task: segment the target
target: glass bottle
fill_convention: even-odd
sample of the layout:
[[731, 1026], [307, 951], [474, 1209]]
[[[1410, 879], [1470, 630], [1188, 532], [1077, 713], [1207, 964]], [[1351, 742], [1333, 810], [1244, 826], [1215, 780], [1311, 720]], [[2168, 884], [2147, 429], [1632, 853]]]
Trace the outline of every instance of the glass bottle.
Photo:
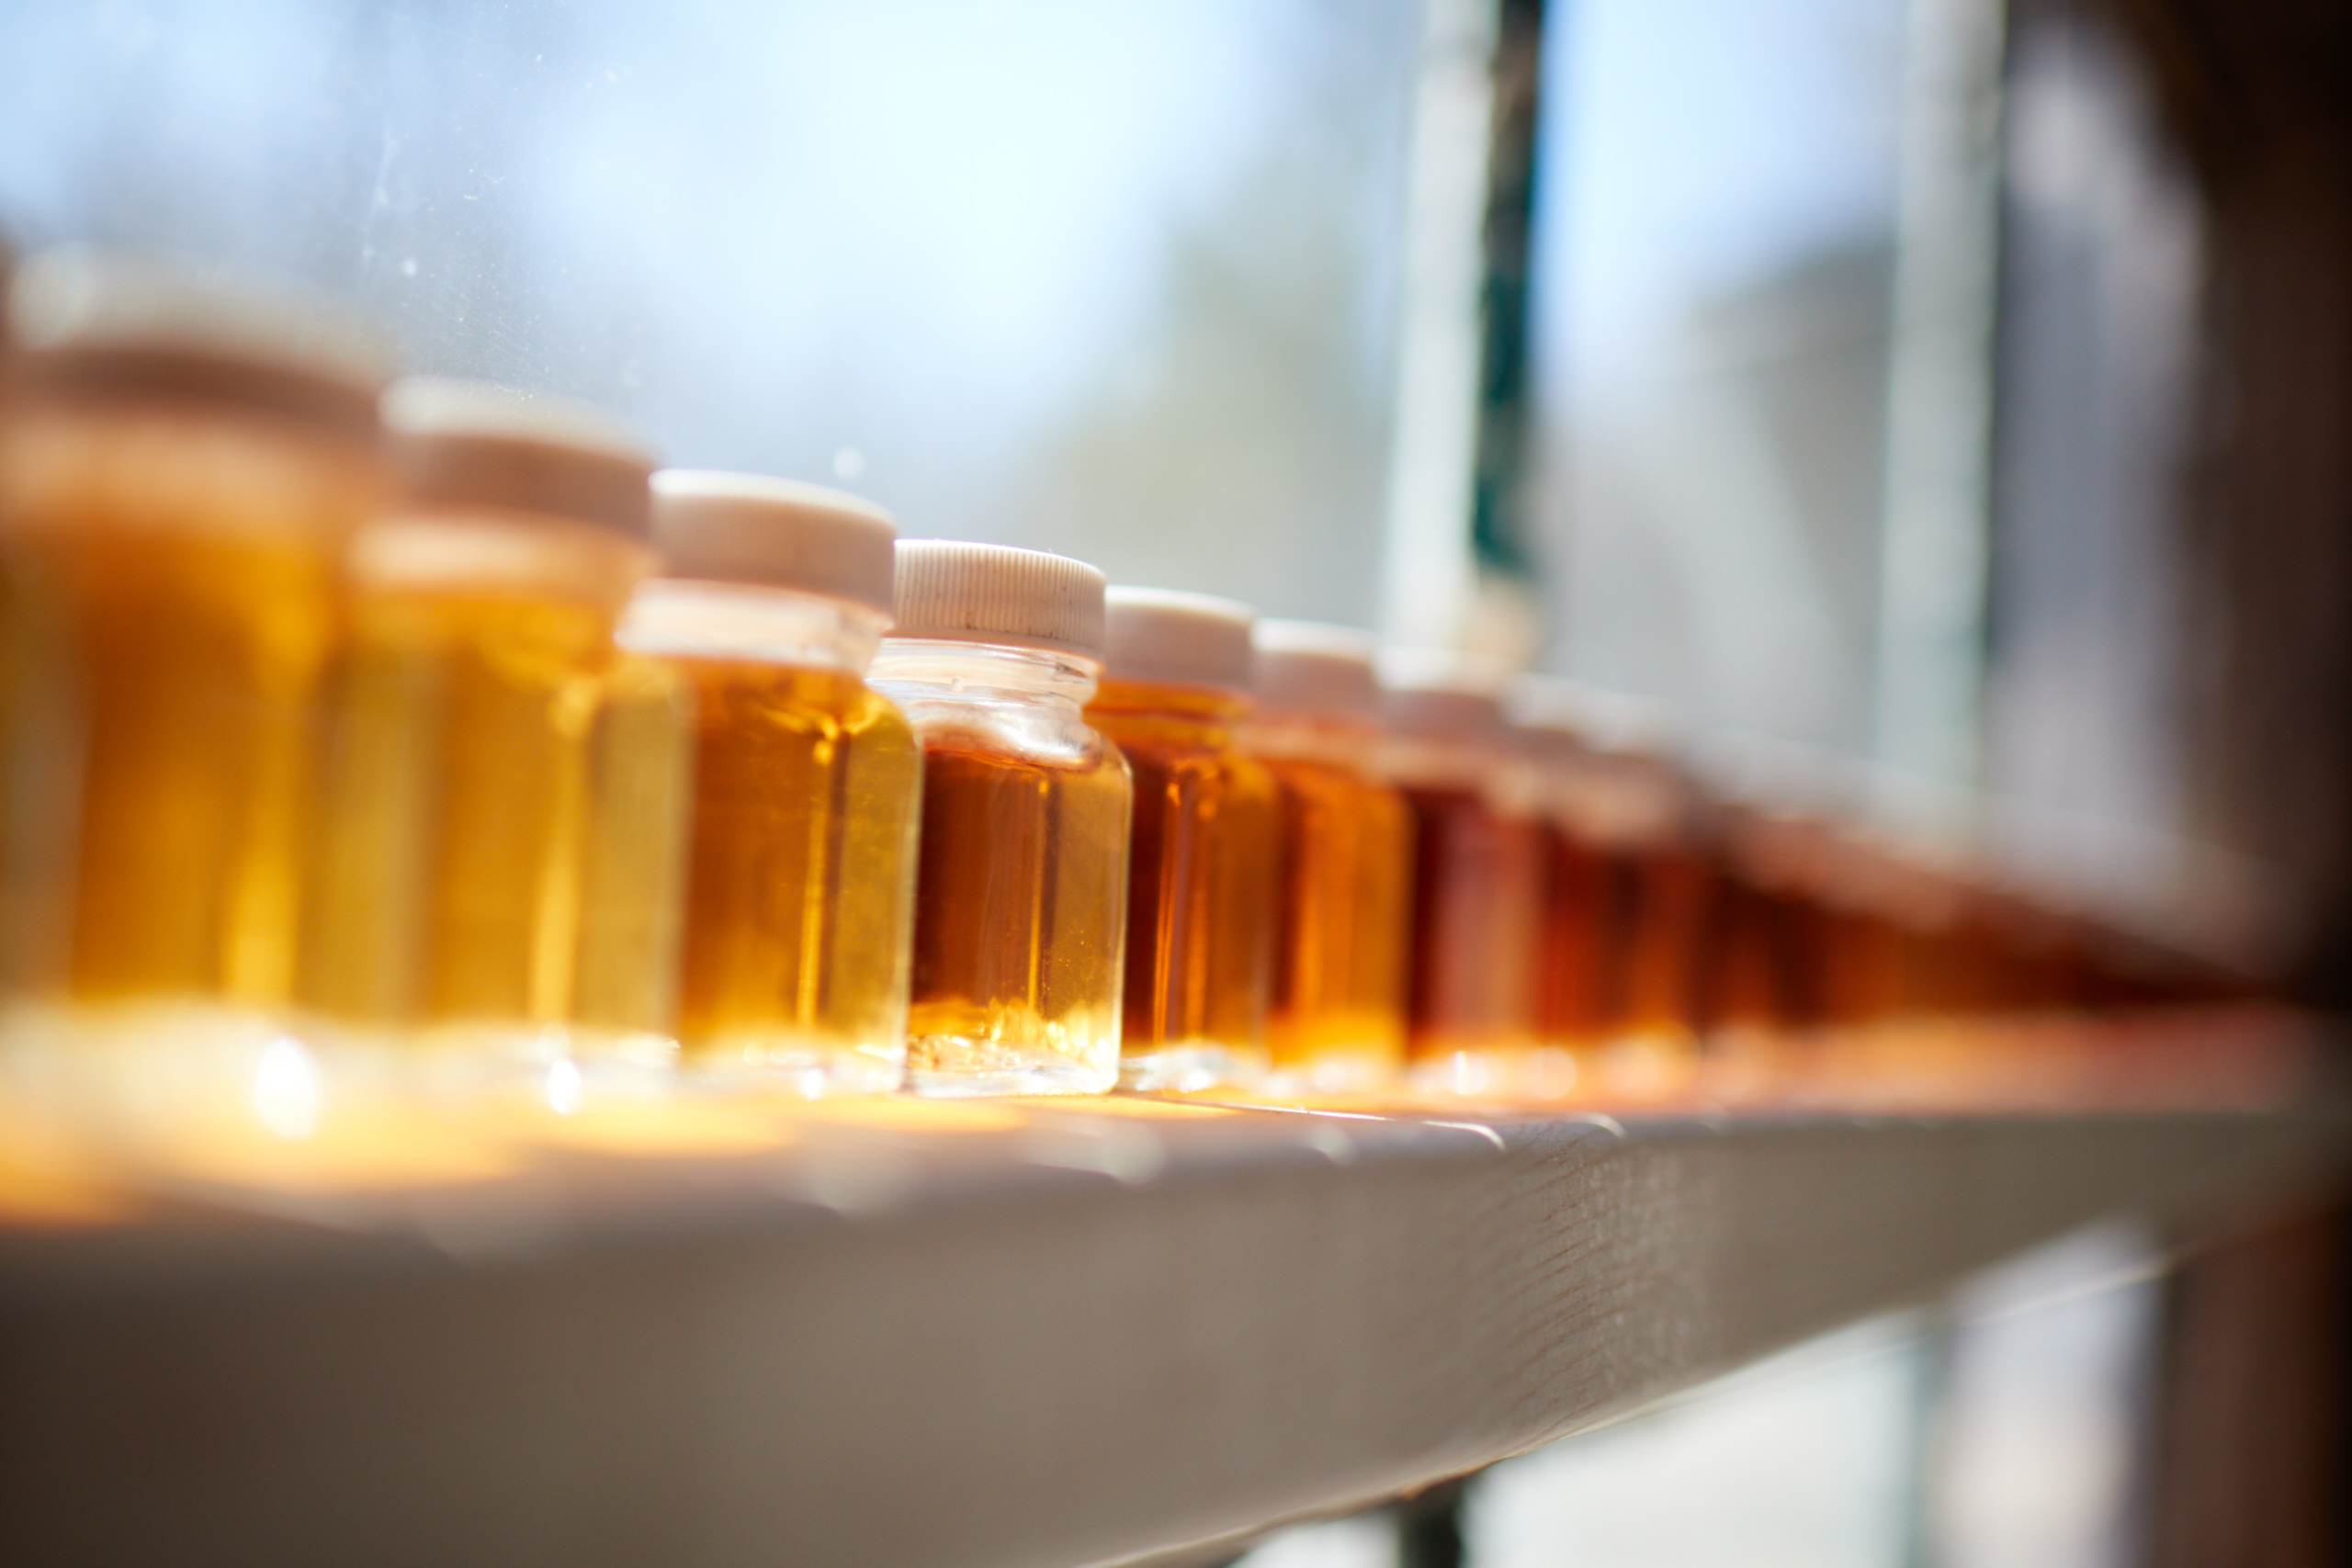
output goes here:
[[1093, 568], [1054, 555], [995, 546], [926, 540], [898, 545], [894, 628], [873, 663], [872, 684], [905, 712], [923, 747], [924, 769], [907, 1063], [909, 1087], [933, 1095], [1101, 1093], [1115, 1086], [1119, 1071], [1130, 790], [1126, 761], [1082, 716], [1102, 667], [1103, 579]]
[[1532, 776], [1543, 844], [1544, 901], [1536, 978], [1536, 1053], [1530, 1066], [1531, 1088], [1542, 1093], [1565, 1094], [1590, 1087], [1594, 1066], [1617, 1004], [1616, 891], [1609, 856], [1589, 829], [1585, 800], [1593, 758], [1575, 713], [1578, 694], [1549, 677], [1521, 676], [1509, 693], [1516, 740]]
[[[414, 377], [393, 386], [383, 401], [402, 500], [362, 532], [353, 547], [353, 648], [337, 696], [336, 747], [316, 908], [305, 956], [305, 1001], [362, 1032], [413, 1025], [435, 1043], [469, 1047], [459, 1058], [544, 1061], [573, 1053], [582, 969], [612, 987], [611, 964], [661, 964], [661, 954], [582, 951], [632, 922], [657, 932], [665, 921], [635, 901], [667, 897], [659, 865], [631, 874], [597, 855], [638, 840], [607, 826], [606, 815], [663, 786], [621, 790], [605, 770], [631, 761], [602, 728], [614, 679], [645, 680], [620, 660], [614, 634], [622, 607], [656, 559], [649, 541], [650, 456], [634, 435], [590, 408], [471, 382]], [[657, 691], [650, 769], [671, 766], [685, 733], [673, 695]]]
[[1169, 591], [1113, 587], [1106, 595], [1105, 672], [1086, 716], [1126, 758], [1133, 784], [1121, 1060], [1121, 1082], [1130, 1088], [1192, 1091], [1257, 1080], [1266, 1066], [1265, 1028], [1274, 906], [1276, 789], [1268, 771], [1238, 749], [1236, 733], [1250, 710], [1252, 610], [1231, 601]]
[[1849, 829], [1825, 830], [1818, 843], [1817, 893], [1829, 931], [1824, 977], [1824, 1005], [1830, 1025], [1849, 1038], [1892, 1021], [1902, 1009], [1903, 933], [1882, 896], [1881, 856], [1874, 846]]
[[1744, 1059], [1753, 1070], [1746, 1076], [1776, 1095], [1810, 1095], [1836, 1064], [1825, 1049], [1838, 978], [1842, 915], [1833, 902], [1838, 848], [1826, 822], [1854, 815], [1862, 799], [1849, 769], [1820, 753], [1760, 735], [1736, 732], [1713, 737], [1704, 756], [1709, 783], [1717, 798], [1713, 813], [1719, 874], [1717, 903], [1710, 914], [1700, 1020], [1713, 1077]]
[[686, 1068], [724, 1080], [775, 1081], [803, 1094], [890, 1090], [903, 1073], [922, 752], [907, 719], [864, 680], [891, 615], [894, 524], [886, 511], [842, 492], [755, 476], [668, 469], [653, 477], [656, 537], [665, 558], [664, 574], [639, 586], [620, 630], [624, 649], [657, 659], [684, 680], [694, 697], [693, 789], [677, 1026]]
[[1751, 803], [1724, 801], [1714, 807], [1715, 897], [1707, 916], [1701, 954], [1696, 1020], [1703, 1044], [1704, 1068], [1712, 1098], [1727, 1100], [1748, 1099], [1788, 1087], [1796, 1066], [1795, 1041], [1802, 1021], [1794, 919], [1801, 918], [1776, 868], [1784, 825]]
[[1406, 1045], [1405, 1001], [1413, 829], [1405, 798], [1379, 775], [1379, 692], [1373, 666], [1376, 643], [1369, 633], [1310, 623], [1261, 620], [1255, 628], [1258, 712], [1243, 739], [1275, 779], [1279, 806], [1278, 869], [1272, 994], [1268, 1026], [1271, 1060], [1278, 1082], [1312, 1091], [1347, 1093], [1374, 1089], [1400, 1071]]
[[6, 814], [0, 841], [6, 869], [9, 980], [23, 1016], [65, 1021], [53, 1003], [71, 998], [74, 1028], [190, 1041], [214, 1028], [266, 1039], [290, 998], [315, 798], [321, 694], [345, 625], [341, 561], [348, 538], [378, 504], [383, 484], [377, 399], [390, 359], [376, 337], [324, 306], [203, 282], [150, 258], [78, 248], [32, 257], [16, 278], [11, 299], [17, 381], [0, 448], [0, 518], [5, 518]]
[[1408, 1052], [1415, 1076], [1430, 1086], [1468, 1092], [1517, 1090], [1527, 1083], [1536, 1038], [1535, 987], [1544, 899], [1544, 841], [1529, 774], [1503, 723], [1499, 699], [1504, 671], [1467, 656], [1392, 649], [1382, 659], [1383, 716], [1389, 731], [1385, 769], [1401, 789], [1413, 814], [1415, 847], [1408, 1002]]
[[1594, 1064], [1596, 1089], [1615, 1099], [1644, 1100], [1673, 1095], [1690, 1088], [1699, 1069], [1702, 957], [1717, 894], [1716, 872], [1698, 818], [1696, 798], [1685, 777], [1645, 739], [1597, 738], [1584, 792], [1586, 836], [1601, 849], [1610, 880], [1611, 965], [1615, 972], [1605, 1043]]

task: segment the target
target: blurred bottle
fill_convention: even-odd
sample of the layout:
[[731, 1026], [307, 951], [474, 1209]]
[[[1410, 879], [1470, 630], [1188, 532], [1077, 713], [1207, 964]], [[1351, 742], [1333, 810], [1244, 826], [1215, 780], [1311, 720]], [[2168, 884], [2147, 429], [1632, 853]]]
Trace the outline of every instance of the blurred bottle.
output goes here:
[[1517, 754], [1500, 711], [1503, 671], [1475, 659], [1429, 650], [1391, 650], [1382, 659], [1383, 716], [1389, 732], [1383, 765], [1407, 798], [1413, 818], [1414, 864], [1408, 1000], [1408, 1050], [1416, 1077], [1432, 1086], [1464, 1091], [1515, 1091], [1525, 1085], [1536, 1040], [1536, 976], [1543, 921], [1544, 845], [1530, 771]]
[[1085, 715], [1126, 759], [1133, 783], [1121, 1081], [1132, 1088], [1190, 1090], [1256, 1080], [1266, 1066], [1265, 1030], [1274, 908], [1276, 799], [1272, 775], [1238, 748], [1237, 731], [1250, 711], [1252, 611], [1234, 602], [1191, 593], [1114, 587], [1106, 595], [1104, 677]]
[[1374, 639], [1367, 633], [1306, 623], [1269, 620], [1256, 625], [1257, 716], [1245, 733], [1245, 744], [1272, 773], [1279, 799], [1277, 912], [1268, 1033], [1272, 1068], [1283, 1082], [1313, 1091], [1345, 1092], [1370, 1089], [1396, 1075], [1403, 1062], [1412, 845], [1410, 814], [1402, 795], [1379, 776], [1379, 693], [1374, 671]]
[[1844, 848], [1849, 859], [1845, 892], [1874, 937], [1868, 950], [1884, 972], [1873, 973], [1871, 983], [1878, 994], [1870, 1021], [1876, 1028], [1865, 1050], [1883, 1092], [1917, 1103], [1947, 1104], [1976, 1094], [1984, 1077], [1973, 1040], [1953, 1025], [1963, 1010], [1959, 991], [1964, 970], [1963, 929], [1967, 903], [1958, 881], [1917, 848], [1856, 836]]
[[1826, 1021], [1827, 970], [1834, 921], [1824, 899], [1831, 852], [1822, 820], [1857, 810], [1861, 795], [1852, 765], [1805, 747], [1749, 731], [1713, 736], [1702, 753], [1713, 798], [1712, 840], [1717, 869], [1717, 892], [1702, 945], [1700, 1014], [1711, 1093], [1724, 1099], [1811, 1094], [1822, 1085], [1819, 1029]]
[[223, 1024], [234, 1039], [272, 1028], [294, 985], [307, 846], [313, 818], [321, 692], [345, 626], [341, 563], [348, 536], [378, 505], [383, 486], [377, 400], [390, 359], [375, 336], [311, 300], [216, 285], [150, 258], [77, 248], [35, 256], [15, 280], [9, 313], [19, 353], [0, 453], [0, 510], [6, 534], [0, 605], [0, 686], [5, 686], [7, 981], [18, 998], [78, 1002], [78, 1024], [186, 1041]]
[[1549, 1093], [1570, 1093], [1590, 1088], [1598, 1055], [1607, 1039], [1615, 1007], [1611, 868], [1608, 854], [1588, 829], [1593, 756], [1563, 683], [1542, 677], [1520, 677], [1509, 694], [1517, 741], [1532, 772], [1544, 846], [1544, 897], [1536, 984], [1537, 1087]]
[[665, 558], [664, 575], [639, 586], [621, 629], [624, 648], [660, 660], [692, 687], [695, 718], [691, 839], [678, 1029], [688, 1067], [729, 1077], [776, 1080], [804, 1094], [893, 1089], [903, 1071], [922, 753], [907, 719], [863, 680], [891, 616], [894, 524], [882, 509], [841, 492], [756, 476], [671, 470], [654, 476], [656, 536]]
[[1917, 851], [1894, 850], [1885, 855], [1882, 897], [1902, 937], [1896, 1005], [1901, 1014], [1913, 1019], [1952, 1018], [1968, 1010], [1967, 892], [1951, 866]]
[[[316, 907], [305, 956], [305, 1001], [362, 1029], [418, 1024], [435, 1041], [533, 1063], [570, 1054], [582, 985], [583, 937], [611, 929], [592, 901], [662, 896], [594, 862], [591, 847], [627, 837], [600, 828], [599, 812], [627, 796], [599, 798], [600, 722], [619, 662], [613, 632], [623, 605], [656, 559], [649, 542], [650, 457], [634, 436], [593, 410], [475, 383], [414, 377], [392, 387], [383, 403], [403, 497], [355, 541], [353, 650], [338, 693], [336, 748]], [[653, 743], [677, 746], [683, 724], [654, 722]], [[625, 917], [657, 931], [665, 918], [634, 908]]]
[[1903, 1010], [1905, 937], [1889, 900], [1884, 858], [1877, 847], [1853, 827], [1826, 829], [1818, 840], [1817, 895], [1828, 937], [1824, 956], [1823, 989], [1825, 1020], [1834, 1029], [1851, 1032], [1886, 1023]]
[[1082, 716], [1102, 666], [1104, 581], [1099, 570], [1066, 558], [1002, 547], [929, 540], [900, 542], [897, 553], [895, 626], [874, 662], [871, 683], [905, 711], [924, 748], [924, 774], [907, 1063], [909, 1087], [929, 1094], [1101, 1093], [1116, 1085], [1119, 1066], [1131, 783], [1125, 760]]
[[1609, 738], [1595, 748], [1583, 793], [1587, 840], [1600, 849], [1609, 891], [1606, 913], [1611, 997], [1605, 1043], [1594, 1063], [1596, 1089], [1612, 1098], [1640, 1100], [1671, 1095], [1688, 1089], [1699, 1069], [1701, 960], [1718, 887], [1695, 790], [1649, 739]]
[[1544, 795], [1553, 839], [1553, 885], [1548, 901], [1555, 983], [1546, 1032], [1577, 1051], [1580, 1091], [1612, 1100], [1647, 1100], [1690, 1089], [1699, 1070], [1705, 967], [1722, 902], [1723, 867], [1705, 798], [1674, 756], [1664, 713], [1644, 700], [1546, 677], [1521, 679], [1512, 689], [1512, 707], [1551, 783]]
[[1819, 1021], [1817, 917], [1804, 883], [1811, 834], [1807, 825], [1747, 802], [1724, 802], [1715, 809], [1716, 898], [1710, 912], [1702, 955], [1700, 1021], [1710, 1090], [1716, 1098], [1734, 1100], [1795, 1091], [1808, 1075], [1807, 1032]]

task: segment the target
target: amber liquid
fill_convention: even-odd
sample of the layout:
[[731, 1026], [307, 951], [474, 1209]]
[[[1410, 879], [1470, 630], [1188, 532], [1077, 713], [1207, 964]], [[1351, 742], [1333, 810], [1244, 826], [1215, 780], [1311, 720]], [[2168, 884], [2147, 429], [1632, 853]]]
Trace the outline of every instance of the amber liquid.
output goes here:
[[590, 754], [589, 802], [572, 1012], [574, 1053], [667, 1060], [676, 1034], [695, 743], [695, 694], [690, 682], [663, 660], [623, 652], [602, 679]]
[[75, 662], [63, 595], [47, 563], [21, 539], [0, 526], [0, 998], [56, 997], [63, 990], [71, 947], [63, 916], [71, 908], [75, 856], [68, 826], [77, 818], [80, 722], [72, 676]]
[[1534, 820], [1498, 810], [1478, 791], [1470, 787], [1408, 784], [1404, 791], [1414, 818], [1415, 863], [1408, 1047], [1417, 1060], [1469, 1054], [1496, 1060], [1494, 1070], [1502, 1070], [1502, 1058], [1531, 1047], [1536, 1036], [1535, 975], [1543, 923], [1544, 829]]
[[788, 1072], [807, 1088], [892, 1089], [899, 1077], [906, 1020], [922, 753], [907, 719], [852, 673], [746, 660], [673, 657], [695, 691], [695, 805], [679, 1014], [680, 1035], [689, 1061], [712, 1069]]
[[1597, 1084], [1607, 1094], [1639, 1099], [1673, 1093], [1686, 1087], [1698, 1067], [1701, 960], [1714, 889], [1713, 870], [1703, 856], [1678, 844], [1623, 849], [1613, 852], [1616, 991], [1608, 1043], [1600, 1062]]
[[1636, 851], [1629, 860], [1634, 895], [1628, 913], [1622, 1010], [1618, 1022], [1621, 1032], [1688, 1041], [1695, 1032], [1699, 999], [1698, 978], [1702, 942], [1713, 891], [1713, 873], [1702, 856], [1677, 846]]
[[1346, 758], [1285, 754], [1269, 748], [1260, 752], [1280, 792], [1279, 874], [1272, 992], [1268, 1028], [1271, 1056], [1276, 1070], [1316, 1086], [1340, 1089], [1366, 1088], [1395, 1072], [1404, 1055], [1406, 962], [1412, 850], [1410, 816], [1402, 795]]
[[1611, 984], [1612, 943], [1611, 869], [1605, 853], [1572, 832], [1554, 826], [1545, 831], [1548, 860], [1538, 992], [1539, 1032], [1544, 1043], [1575, 1053], [1599, 1044], [1607, 1031], [1614, 1003]]
[[1794, 1060], [1793, 1033], [1801, 1019], [1796, 994], [1796, 963], [1787, 898], [1752, 878], [1730, 868], [1719, 868], [1701, 953], [1701, 999], [1699, 1021], [1704, 1038], [1705, 1069], [1715, 1091], [1725, 1098], [1751, 1097], [1784, 1088]]
[[1828, 1022], [1854, 1029], [1883, 1021], [1898, 1012], [1902, 1000], [1903, 937], [1899, 928], [1877, 914], [1848, 908], [1828, 908], [1823, 912], [1826, 939], [1824, 954], [1824, 1005]]
[[367, 1024], [418, 1023], [459, 1037], [543, 1050], [569, 1047], [545, 1032], [576, 1017], [584, 934], [594, 928], [591, 851], [598, 830], [599, 721], [618, 660], [612, 635], [628, 569], [614, 567], [619, 592], [597, 597], [501, 585], [362, 581], [354, 607], [353, 649], [338, 698], [335, 762], [305, 976], [305, 999], [324, 1011]]
[[[34, 789], [38, 822], [12, 819], [7, 838], [69, 843], [57, 901], [41, 912], [18, 909], [19, 923], [65, 933], [60, 979], [85, 1003], [175, 998], [272, 1010], [287, 1000], [293, 982], [306, 851], [313, 815], [320, 690], [342, 627], [342, 543], [376, 499], [373, 460], [265, 425], [163, 413], [27, 412], [8, 439], [2, 501], [31, 579], [56, 594], [60, 639], [69, 658], [80, 737], [70, 756], [31, 761], [31, 772], [52, 786], [78, 773], [78, 785]], [[43, 742], [19, 733], [9, 741], [66, 750], [62, 724]]]
[[936, 1094], [1100, 1092], [1114, 1085], [1118, 1070], [1130, 789], [1127, 766], [1114, 747], [1078, 727], [1074, 713], [1062, 728], [1084, 738], [1043, 748], [1022, 744], [1032, 713], [975, 712], [976, 703], [923, 700], [913, 683], [877, 682], [906, 709], [922, 741], [924, 756], [907, 1064], [910, 1086]]
[[1195, 1089], [1252, 1078], [1264, 1065], [1276, 883], [1276, 794], [1272, 777], [1261, 764], [1236, 750], [1230, 727], [1246, 710], [1239, 699], [1180, 688], [1106, 681], [1086, 716], [1126, 758], [1133, 784], [1122, 1038], [1122, 1079], [1132, 1087]]

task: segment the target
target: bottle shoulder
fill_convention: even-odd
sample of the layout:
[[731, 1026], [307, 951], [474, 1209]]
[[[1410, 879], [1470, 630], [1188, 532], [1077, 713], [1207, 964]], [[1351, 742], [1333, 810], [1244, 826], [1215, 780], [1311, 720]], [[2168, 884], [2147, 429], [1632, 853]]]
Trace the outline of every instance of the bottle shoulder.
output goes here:
[[636, 657], [671, 671], [692, 690], [694, 701], [707, 718], [794, 730], [830, 731], [855, 740], [867, 750], [912, 752], [918, 748], [914, 728], [900, 707], [853, 672], [834, 667], [781, 664], [763, 659], [666, 654]]
[[927, 756], [936, 760], [957, 760], [969, 765], [1037, 768], [1079, 774], [1116, 773], [1123, 784], [1129, 770], [1120, 748], [1074, 713], [1040, 704], [936, 697], [885, 687], [883, 695], [899, 705]]

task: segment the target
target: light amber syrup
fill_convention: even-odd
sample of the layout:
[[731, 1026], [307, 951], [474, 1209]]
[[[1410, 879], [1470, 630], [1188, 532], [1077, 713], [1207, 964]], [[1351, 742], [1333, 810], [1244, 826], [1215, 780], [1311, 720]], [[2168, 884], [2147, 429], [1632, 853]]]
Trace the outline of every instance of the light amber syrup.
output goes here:
[[590, 750], [589, 794], [571, 1031], [574, 1054], [665, 1064], [675, 1052], [696, 744], [696, 691], [693, 682], [665, 660], [624, 649], [603, 677]]
[[[923, 747], [924, 768], [907, 1062], [910, 1087], [933, 1094], [1101, 1092], [1115, 1084], [1120, 1043], [1130, 785], [1127, 765], [1116, 748], [1083, 723], [1078, 706], [1091, 694], [1091, 677], [1073, 672], [1057, 678], [1057, 695], [1038, 696], [1026, 671], [990, 666], [1023, 656], [952, 644], [892, 642], [876, 660], [873, 683], [908, 715]], [[897, 678], [911, 657], [933, 670], [948, 663], [964, 672], [946, 682]]]
[[343, 629], [341, 558], [347, 536], [376, 504], [381, 477], [371, 455], [261, 421], [164, 412], [21, 405], [0, 457], [0, 501], [27, 621], [10, 630], [44, 647], [11, 697], [9, 847], [51, 861], [56, 874], [28, 880], [12, 853], [12, 966], [22, 969], [27, 945], [52, 949], [35, 987], [87, 1004], [187, 1000], [267, 1011], [284, 1005], [292, 985], [314, 800], [321, 690]]
[[908, 720], [854, 673], [744, 659], [672, 657], [695, 691], [694, 816], [678, 1021], [687, 1064], [714, 1070], [786, 1074], [808, 1089], [888, 1089], [898, 1084], [903, 1054], [922, 753]]
[[356, 550], [353, 646], [337, 696], [335, 760], [305, 969], [305, 1000], [327, 1013], [365, 1025], [420, 1024], [446, 1041], [541, 1053], [568, 1051], [578, 996], [598, 806], [598, 728], [610, 682], [621, 666], [613, 634], [620, 608], [650, 552], [607, 530], [516, 516], [418, 516], [390, 517], [367, 530]]
[[1244, 742], [1272, 773], [1278, 792], [1279, 821], [1272, 984], [1266, 1032], [1272, 1068], [1281, 1078], [1319, 1090], [1350, 1091], [1373, 1088], [1397, 1073], [1404, 1056], [1406, 982], [1412, 863], [1412, 823], [1405, 798], [1374, 772], [1376, 731], [1370, 727], [1293, 719], [1246, 730]]
[[1267, 1064], [1265, 1025], [1272, 960], [1277, 869], [1277, 795], [1273, 775], [1237, 746], [1236, 728], [1249, 714], [1247, 698], [1214, 689], [1109, 679], [1086, 710], [1087, 717], [1125, 757], [1134, 781], [1120, 1077], [1129, 1087], [1192, 1090], [1256, 1080]]

